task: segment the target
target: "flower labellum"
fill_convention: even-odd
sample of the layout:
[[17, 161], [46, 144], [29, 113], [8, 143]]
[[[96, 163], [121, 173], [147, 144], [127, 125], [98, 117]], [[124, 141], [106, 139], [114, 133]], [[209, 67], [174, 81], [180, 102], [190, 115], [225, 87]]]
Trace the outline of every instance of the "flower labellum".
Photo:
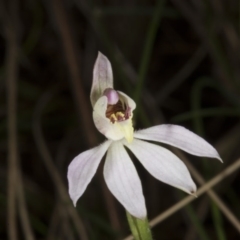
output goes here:
[[208, 143], [203, 139], [192, 132], [180, 126], [175, 125], [163, 124], [134, 132], [132, 121], [133, 112], [136, 107], [135, 102], [125, 94], [120, 91], [114, 90], [111, 64], [107, 58], [99, 52], [94, 66], [92, 87], [90, 97], [93, 108], [93, 120], [96, 127], [108, 140], [96, 147], [80, 154], [73, 159], [68, 168], [69, 193], [72, 200], [75, 205], [84, 192], [87, 186], [95, 174], [101, 160], [107, 151], [104, 169], [104, 178], [108, 187], [112, 193], [131, 215], [141, 219], [145, 218], [147, 214], [141, 183], [137, 172], [125, 148], [126, 147], [131, 151], [151, 175], [157, 179], [165, 183], [180, 189], [190, 194], [196, 193], [196, 187], [185, 164], [175, 155], [165, 148], [146, 141], [152, 141], [165, 143], [181, 149], [193, 155], [212, 158], [216, 158], [222, 161], [217, 151]]

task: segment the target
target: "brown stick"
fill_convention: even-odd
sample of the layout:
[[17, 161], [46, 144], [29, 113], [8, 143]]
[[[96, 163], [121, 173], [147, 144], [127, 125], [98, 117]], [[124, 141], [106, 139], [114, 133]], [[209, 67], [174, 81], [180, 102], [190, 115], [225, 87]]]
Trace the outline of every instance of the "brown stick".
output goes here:
[[80, 65], [77, 57], [76, 56], [76, 48], [73, 47], [75, 46], [70, 30], [68, 20], [61, 1], [59, 0], [52, 0], [53, 7], [56, 18], [57, 24], [59, 28], [60, 35], [62, 42], [69, 70], [73, 93], [76, 101], [77, 107], [77, 111], [79, 114], [80, 120], [83, 124], [86, 134], [87, 141], [91, 147], [97, 144], [97, 140], [95, 132], [95, 127], [93, 126], [93, 122], [91, 118], [91, 114], [90, 110], [91, 108], [89, 102], [91, 101], [87, 101], [86, 95], [83, 89], [84, 89], [81, 82]]
[[[76, 53], [77, 48], [74, 43], [74, 40], [70, 31], [70, 25], [67, 18], [67, 15], [64, 9], [63, 4], [61, 0], [52, 0], [53, 7], [63, 46], [69, 70], [71, 77], [72, 88], [75, 98], [77, 106], [77, 111], [85, 129], [86, 133], [86, 138], [89, 146], [93, 146], [97, 144], [97, 138], [95, 132], [95, 127], [93, 126], [92, 115], [90, 112], [91, 107], [83, 89], [84, 89], [81, 82], [80, 67]], [[106, 190], [106, 186], [100, 181], [103, 190], [103, 194], [107, 205], [109, 210], [108, 212], [112, 225], [115, 230], [120, 230], [120, 223], [117, 210], [115, 206], [115, 201], [112, 195]]]
[[[240, 159], [237, 159], [236, 161], [224, 170], [209, 181], [199, 188], [199, 189], [196, 193], [197, 197], [201, 195], [213, 187], [227, 177], [240, 168]], [[197, 198], [193, 196], [187, 196], [182, 200], [177, 203], [156, 217], [150, 221], [150, 226], [153, 227], [155, 226], [185, 206]], [[131, 235], [127, 237], [123, 240], [132, 240], [133, 238], [133, 236]]]
[[51, 177], [54, 184], [60, 197], [62, 202], [66, 208], [70, 217], [72, 218], [74, 224], [75, 224], [77, 232], [79, 236], [79, 239], [85, 240], [89, 240], [88, 239], [87, 233], [81, 219], [80, 218], [76, 210], [73, 206], [73, 205], [70, 201], [65, 185], [59, 173], [54, 164], [53, 160], [45, 142], [42, 132], [41, 127], [41, 122], [40, 120], [43, 109], [48, 102], [52, 96], [50, 92], [48, 92], [41, 97], [35, 109], [33, 123], [33, 131], [36, 144], [41, 155], [43, 159], [45, 166], [49, 172], [50, 177]]
[[[209, 189], [207, 192], [207, 193], [210, 197], [217, 205], [219, 208], [223, 213], [228, 220], [229, 220], [239, 233], [240, 233], [240, 223], [238, 219], [236, 217], [226, 205], [218, 196], [213, 190]], [[185, 163], [186, 162], [189, 169], [192, 174], [197, 181], [199, 183], [204, 186], [205, 182], [203, 178], [193, 165], [186, 159], [182, 153], [181, 152], [181, 159], [184, 159]]]
[[34, 240], [34, 236], [33, 234], [28, 216], [24, 193], [23, 185], [22, 180], [20, 169], [18, 165], [18, 160], [17, 133], [17, 84], [18, 62], [18, 57], [19, 53], [17, 28], [18, 20], [18, 1], [12, 0], [9, 4], [9, 16], [2, 2], [1, 9], [1, 14], [3, 17], [4, 22], [6, 39], [7, 43], [6, 64], [6, 84], [7, 88], [8, 120], [8, 225], [8, 233], [9, 239], [14, 240], [18, 239], [16, 218], [17, 214], [16, 209], [16, 200], [18, 200], [19, 215], [20, 215], [24, 235], [26, 240]]
[[[6, 76], [7, 98], [8, 134], [8, 219], [8, 224], [7, 222], [8, 230], [8, 235], [9, 239], [14, 240], [18, 240], [17, 234], [16, 211], [16, 199], [17, 191], [16, 193], [17, 177], [17, 154], [16, 117], [16, 87], [17, 79], [18, 63], [17, 65], [18, 50], [16, 37], [16, 33], [14, 29], [13, 21], [7, 21], [11, 18], [5, 19], [5, 32], [7, 44], [6, 61]], [[11, 11], [14, 13], [14, 9], [12, 7]]]

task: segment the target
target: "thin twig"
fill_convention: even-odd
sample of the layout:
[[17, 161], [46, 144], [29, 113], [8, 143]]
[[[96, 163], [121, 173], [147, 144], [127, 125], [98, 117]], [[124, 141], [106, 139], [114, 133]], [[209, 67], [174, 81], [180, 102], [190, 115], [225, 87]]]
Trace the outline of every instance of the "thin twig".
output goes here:
[[[197, 216], [201, 222], [203, 222], [208, 212], [208, 211], [210, 205], [209, 198], [206, 196], [207, 197], [203, 198], [198, 207], [196, 211], [197, 212]], [[191, 226], [193, 225], [189, 225], [188, 230], [185, 235], [184, 239], [187, 240], [192, 240], [196, 239], [196, 235], [198, 234], [196, 230], [197, 229]]]
[[235, 104], [239, 104], [239, 98], [236, 91], [237, 90], [236, 86], [238, 86], [237, 78], [236, 73], [239, 71], [233, 71], [231, 64], [227, 56], [226, 51], [222, 47], [221, 42], [218, 35], [218, 32], [214, 31], [210, 32], [206, 27], [204, 21], [197, 11], [195, 11], [186, 1], [170, 0], [182, 12], [184, 17], [187, 19], [199, 36], [202, 41], [206, 46], [216, 66], [221, 66], [217, 68], [219, 72], [219, 80], [221, 80], [221, 84], [226, 88], [225, 91], [227, 94], [231, 89], [231, 93], [235, 95], [231, 97], [234, 98]]
[[8, 114], [7, 112], [8, 118], [8, 225], [7, 223], [8, 229], [8, 235], [9, 239], [14, 240], [18, 240], [17, 234], [16, 211], [16, 204], [17, 172], [17, 140], [16, 131], [17, 133], [16, 126], [16, 93], [17, 71], [18, 67], [17, 60], [18, 51], [14, 28], [6, 26], [7, 53], [6, 54], [6, 78], [7, 94]]
[[23, 228], [23, 232], [26, 240], [34, 240], [34, 236], [31, 227], [28, 215], [24, 193], [20, 167], [18, 166], [19, 156], [18, 158], [17, 135], [17, 90], [18, 57], [19, 53], [17, 27], [18, 21], [18, 2], [14, 0], [10, 2], [9, 13], [11, 14], [4, 14], [5, 18], [6, 38], [8, 45], [7, 49], [6, 66], [7, 69], [6, 74], [7, 85], [8, 119], [9, 147], [9, 163], [8, 198], [9, 202], [8, 207], [8, 222], [9, 220], [8, 228], [9, 226], [8, 232], [9, 238], [14, 240], [18, 238], [17, 235], [16, 214], [16, 200], [18, 200], [19, 208], [19, 214], [21, 219], [21, 223]]
[[62, 232], [63, 234], [62, 239], [74, 240], [74, 235], [72, 230], [71, 232], [71, 227], [70, 223], [66, 209], [61, 206], [62, 204], [60, 206], [61, 211], [60, 209], [60, 213], [61, 221]]
[[[230, 222], [231, 222], [238, 232], [240, 233], [240, 223], [239, 221], [226, 205], [218, 196], [213, 190], [209, 189], [207, 192], [207, 193], [210, 197], [217, 205], [219, 208]], [[205, 183], [204, 179], [203, 178], [199, 172], [196, 169], [179, 150], [178, 153], [181, 157], [186, 163], [192, 174], [199, 184], [204, 185]]]
[[[199, 188], [199, 189], [196, 193], [197, 197], [201, 195], [219, 183], [228, 176], [239, 169], [240, 167], [240, 159], [237, 159], [236, 161], [224, 170], [209, 181], [205, 184]], [[172, 215], [179, 210], [191, 202], [196, 199], [195, 197], [190, 195], [190, 196], [185, 197], [185, 198], [174, 205], [156, 217], [150, 221], [150, 226], [153, 227], [155, 226]], [[133, 239], [132, 235], [129, 236], [124, 239], [125, 240], [131, 240]]]
[[47, 147], [42, 133], [41, 126], [41, 120], [40, 122], [42, 112], [45, 106], [52, 96], [51, 92], [47, 92], [40, 98], [34, 112], [33, 124], [33, 128], [34, 138], [39, 151], [43, 159], [43, 161], [49, 173], [49, 174], [53, 181], [57, 189], [59, 195], [74, 223], [79, 236], [81, 240], [86, 240], [88, 239], [87, 234], [81, 219], [80, 218], [76, 210], [71, 203], [65, 186], [59, 173], [54, 164], [53, 160]]
[[[201, 187], [199, 189], [196, 193], [197, 197], [201, 195], [214, 186], [220, 182], [225, 178], [240, 168], [240, 159], [237, 159], [234, 163], [217, 175]], [[166, 211], [155, 218], [150, 222], [150, 224], [152, 227], [154, 226], [165, 219], [167, 217], [171, 215], [181, 208], [195, 199], [197, 199], [196, 198], [192, 196], [188, 196], [178, 203]]]
[[46, 239], [49, 240], [56, 239], [55, 233], [58, 228], [59, 220], [59, 214], [60, 216], [59, 212], [60, 212], [62, 207], [61, 200], [57, 199], [53, 210], [51, 216]]
[[204, 46], [202, 44], [195, 52], [193, 55], [187, 62], [180, 70], [180, 71], [175, 74], [161, 90], [157, 92], [156, 96], [156, 100], [157, 104], [161, 105], [165, 99], [187, 79], [197, 67], [204, 58], [206, 55], [206, 50]]
[[[5, 29], [5, 33], [7, 45], [6, 60], [6, 79], [7, 97], [8, 135], [8, 219], [7, 217], [8, 235], [9, 239], [14, 240], [18, 240], [17, 225], [16, 219], [17, 215], [16, 209], [17, 189], [17, 164], [18, 160], [17, 147], [17, 119], [16, 115], [17, 107], [17, 82], [18, 60], [17, 62], [18, 53], [17, 38], [15, 28], [15, 17], [10, 19], [10, 16], [6, 13], [6, 9], [3, 10], [3, 2], [1, 5], [1, 14], [4, 21]], [[14, 16], [16, 9], [12, 5], [9, 13]]]
[[[143, 92], [145, 80], [146, 80], [146, 75], [149, 68], [149, 65], [153, 48], [155, 38], [156, 38], [157, 31], [159, 27], [160, 23], [163, 13], [165, 5], [166, 0], [158, 0], [156, 4], [154, 13], [150, 23], [147, 35], [143, 52], [139, 70], [138, 80], [138, 84], [136, 86], [135, 95], [135, 99], [137, 106], [140, 102], [141, 96]], [[139, 110], [135, 109], [135, 114], [136, 116]]]
[[34, 240], [35, 238], [31, 227], [27, 209], [25, 197], [24, 192], [23, 182], [20, 168], [18, 167], [17, 175], [18, 187], [17, 191], [18, 195], [19, 214], [20, 216], [22, 226], [24, 231], [25, 239], [28, 240]]
[[[53, 211], [50, 223], [50, 228], [49, 226], [48, 233], [46, 238], [47, 240], [58, 239], [64, 239], [73, 240], [74, 238], [74, 231], [72, 231], [69, 221], [69, 216], [68, 212], [64, 206], [61, 200], [57, 199], [56, 198], [56, 202], [55, 207]], [[61, 231], [58, 230], [61, 229]], [[58, 237], [61, 236], [60, 238]]]
[[52, 3], [55, 16], [63, 46], [66, 59], [71, 77], [71, 81], [73, 94], [75, 98], [77, 106], [77, 112], [79, 115], [80, 120], [83, 124], [84, 128], [83, 128], [86, 132], [86, 136], [89, 146], [95, 146], [98, 141], [95, 132], [95, 128], [93, 125], [93, 121], [91, 120], [90, 101], [88, 101], [82, 85], [80, 70], [80, 64], [76, 55], [76, 51], [77, 47], [75, 46], [74, 41], [72, 35], [70, 31], [70, 25], [68, 21], [66, 13], [61, 0], [52, 0]]
[[[89, 102], [83, 89], [81, 78], [80, 70], [80, 66], [76, 52], [77, 46], [75, 45], [73, 37], [70, 31], [70, 26], [65, 9], [61, 0], [52, 0], [52, 3], [56, 19], [66, 58], [71, 78], [73, 94], [74, 94], [77, 105], [77, 111], [82, 122], [86, 133], [86, 138], [89, 146], [93, 146], [97, 144], [97, 140], [95, 128], [92, 121], [91, 116], [90, 110], [91, 108]], [[115, 230], [120, 230], [120, 223], [117, 210], [115, 205], [115, 201], [112, 195], [106, 190], [106, 186], [100, 180], [103, 191], [103, 194], [108, 206], [109, 212], [109, 217], [113, 226]]]

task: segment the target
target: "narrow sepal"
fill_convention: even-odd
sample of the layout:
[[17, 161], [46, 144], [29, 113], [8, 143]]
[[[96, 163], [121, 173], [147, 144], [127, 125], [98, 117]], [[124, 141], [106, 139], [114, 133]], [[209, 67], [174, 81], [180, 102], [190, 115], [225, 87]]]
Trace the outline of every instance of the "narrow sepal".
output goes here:
[[146, 217], [146, 211], [145, 202], [142, 190], [141, 182], [137, 173], [135, 167], [132, 162], [121, 141], [117, 141], [112, 143], [108, 151], [104, 168], [104, 177], [107, 185], [111, 192], [130, 214], [138, 218], [143, 219]]
[[160, 125], [141, 130], [135, 132], [133, 137], [145, 140], [154, 141], [165, 143], [181, 149], [191, 154], [198, 156], [213, 158], [218, 158], [222, 163], [222, 160], [215, 148], [202, 138], [194, 133], [181, 126], [168, 124]]
[[92, 106], [94, 106], [97, 100], [102, 96], [105, 89], [109, 88], [113, 88], [113, 76], [111, 64], [107, 57], [105, 56], [100, 52], [98, 52], [98, 56], [95, 63], [93, 73], [93, 78], [91, 91], [90, 98]]
[[152, 175], [159, 180], [165, 183], [180, 189], [190, 194], [196, 193], [196, 186], [192, 179], [188, 170], [184, 163], [175, 155], [167, 149], [154, 144], [143, 141], [142, 140], [134, 139], [130, 145], [126, 142], [124, 143], [133, 153], [146, 169]]
[[75, 207], [77, 202], [77, 201], [81, 196], [84, 192], [87, 186], [93, 177], [102, 158], [106, 152], [108, 148], [111, 143], [111, 141], [107, 141], [97, 147], [94, 148], [84, 152], [75, 157], [69, 165], [68, 170], [67, 176], [69, 185], [69, 194], [74, 204]]

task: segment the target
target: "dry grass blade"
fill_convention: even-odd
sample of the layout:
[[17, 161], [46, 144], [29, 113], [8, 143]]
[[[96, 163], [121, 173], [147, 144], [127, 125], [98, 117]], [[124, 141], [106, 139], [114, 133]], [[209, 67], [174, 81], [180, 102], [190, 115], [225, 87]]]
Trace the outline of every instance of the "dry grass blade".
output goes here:
[[46, 238], [47, 240], [51, 240], [56, 238], [55, 235], [58, 228], [59, 218], [59, 212], [61, 211], [60, 208], [62, 207], [61, 202], [62, 201], [57, 200], [55, 204], [54, 208], [52, 212], [50, 221], [48, 229], [48, 233]]
[[80, 218], [76, 210], [71, 203], [65, 186], [63, 182], [59, 173], [54, 164], [51, 156], [45, 143], [41, 128], [41, 121], [40, 123], [41, 116], [43, 109], [52, 96], [51, 93], [48, 93], [43, 95], [43, 96], [39, 101], [35, 109], [33, 123], [33, 131], [36, 143], [39, 151], [43, 159], [44, 163], [46, 167], [49, 172], [50, 177], [51, 177], [60, 197], [73, 221], [75, 225], [80, 239], [84, 240], [88, 240], [87, 234], [81, 219]]
[[[202, 200], [198, 207], [196, 211], [198, 217], [201, 222], [203, 222], [208, 212], [210, 204], [209, 199], [206, 195]], [[184, 239], [187, 240], [193, 240], [197, 238], [198, 232], [195, 230], [198, 230], [191, 225], [189, 225], [188, 230], [185, 235]]]
[[[91, 119], [90, 106], [87, 100], [85, 92], [81, 82], [80, 66], [76, 52], [77, 47], [74, 43], [73, 37], [70, 31], [70, 24], [68, 20], [66, 11], [61, 0], [52, 0], [52, 3], [55, 16], [63, 46], [64, 51], [66, 58], [69, 70], [71, 77], [71, 81], [73, 93], [77, 106], [77, 112], [84, 127], [83, 129], [86, 133], [86, 138], [89, 146], [93, 146], [97, 144], [97, 138], [95, 132], [95, 128]], [[106, 186], [100, 181], [106, 203], [108, 207], [109, 218], [110, 218], [113, 228], [118, 231], [120, 230], [120, 222], [117, 210], [115, 206], [115, 201], [113, 197], [106, 188]]]
[[[240, 234], [240, 223], [238, 219], [236, 217], [231, 211], [225, 204], [218, 196], [213, 190], [209, 189], [207, 192], [207, 193], [210, 197], [217, 205], [222, 212], [223, 212], [226, 217], [233, 225], [237, 230]], [[186, 163], [187, 161], [187, 166], [189, 167], [190, 171], [193, 175], [197, 181], [199, 183], [203, 185], [205, 184], [205, 181], [192, 164], [185, 158]], [[183, 156], [182, 159], [184, 159]]]
[[60, 0], [52, 0], [52, 3], [55, 16], [63, 46], [69, 70], [71, 77], [71, 82], [72, 86], [73, 94], [75, 98], [77, 106], [77, 112], [79, 115], [80, 120], [83, 124], [86, 132], [86, 137], [88, 142], [91, 147], [97, 144], [97, 140], [93, 125], [90, 117], [91, 115], [90, 110], [90, 106], [85, 94], [84, 89], [81, 83], [80, 65], [78, 62], [78, 58], [76, 55], [76, 51], [77, 47], [75, 46], [73, 38], [70, 32], [70, 25], [67, 20], [67, 16], [62, 3]]
[[[240, 159], [237, 159], [234, 163], [220, 173], [201, 187], [199, 189], [196, 193], [198, 197], [199, 196], [201, 195], [205, 192], [220, 182], [225, 178], [240, 168]], [[172, 207], [152, 220], [151, 220], [150, 224], [152, 227], [164, 220], [164, 219], [168, 217], [195, 199], [197, 199], [196, 198], [192, 196], [188, 196], [178, 203], [176, 204]]]
[[6, 38], [7, 42], [6, 65], [6, 78], [7, 92], [8, 114], [8, 225], [8, 233], [9, 239], [14, 240], [18, 239], [17, 236], [16, 211], [16, 197], [17, 191], [16, 193], [17, 183], [17, 147], [16, 124], [16, 92], [17, 70], [17, 45], [14, 30], [10, 27], [6, 28]]
[[[74, 234], [74, 233], [72, 230], [69, 220], [69, 216], [68, 212], [64, 206], [61, 200], [57, 199], [56, 202], [55, 207], [53, 211], [50, 223], [50, 226], [48, 230], [48, 234], [46, 238], [48, 240], [56, 239], [60, 239], [59, 236], [61, 236], [61, 239], [68, 239], [70, 240], [75, 239]], [[61, 231], [58, 230], [61, 229]]]
[[[240, 168], [240, 159], [237, 159], [236, 161], [224, 170], [201, 187], [199, 189], [196, 193], [197, 197], [201, 195], [217, 184], [219, 183], [225, 178]], [[153, 227], [155, 226], [176, 212], [197, 198], [193, 197], [195, 196], [190, 196], [186, 197], [165, 211], [152, 220], [150, 222], [150, 226]], [[131, 235], [127, 237], [123, 240], [132, 240], [133, 238]]]
[[21, 221], [22, 226], [24, 231], [25, 237], [26, 240], [34, 240], [34, 234], [33, 234], [28, 215], [25, 198], [23, 184], [23, 182], [21, 174], [19, 167], [17, 172], [18, 190], [17, 188], [18, 197], [19, 213]]
[[[18, 55], [19, 51], [18, 46], [17, 26], [18, 6], [17, 8], [18, 3], [15, 1], [10, 1], [9, 14], [4, 13], [5, 31], [7, 44], [6, 63], [6, 80], [7, 92], [8, 114], [8, 183], [8, 233], [9, 239], [14, 240], [18, 239], [16, 216], [17, 217], [16, 207], [17, 209], [16, 200], [18, 200], [19, 213], [21, 221], [23, 227], [23, 231], [26, 240], [33, 240], [34, 238], [30, 224], [28, 216], [26, 204], [24, 194], [23, 186], [20, 169], [18, 165], [17, 128], [17, 84], [18, 62]], [[3, 4], [1, 7], [3, 13], [3, 10]]]
[[206, 55], [206, 50], [204, 46], [202, 45], [197, 49], [193, 55], [186, 63], [168, 82], [162, 89], [157, 92], [156, 97], [156, 101], [158, 105], [161, 105], [166, 98], [184, 82], [194, 71], [204, 58]]

